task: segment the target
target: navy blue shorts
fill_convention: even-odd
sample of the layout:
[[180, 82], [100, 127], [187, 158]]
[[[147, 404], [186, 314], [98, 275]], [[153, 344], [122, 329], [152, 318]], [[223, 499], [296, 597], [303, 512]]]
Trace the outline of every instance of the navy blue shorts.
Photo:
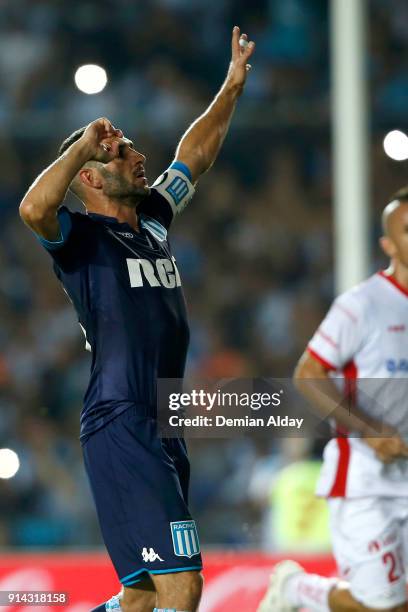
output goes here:
[[122, 413], [88, 438], [83, 445], [84, 460], [94, 499], [104, 541], [120, 581], [126, 586], [130, 586], [152, 574], [169, 573], [190, 570], [200, 570], [202, 566], [197, 530], [188, 509], [189, 463], [184, 439], [161, 439], [157, 436], [156, 421], [150, 417], [138, 416], [136, 406]]

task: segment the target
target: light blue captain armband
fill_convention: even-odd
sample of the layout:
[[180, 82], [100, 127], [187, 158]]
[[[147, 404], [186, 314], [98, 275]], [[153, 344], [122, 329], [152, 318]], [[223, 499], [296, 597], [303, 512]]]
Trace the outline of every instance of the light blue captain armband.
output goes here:
[[48, 250], [56, 250], [60, 248], [64, 245], [68, 238], [72, 228], [72, 223], [70, 214], [67, 208], [63, 207], [58, 210], [57, 216], [59, 221], [60, 231], [60, 235], [57, 240], [53, 241], [48, 240], [39, 235], [35, 233], [36, 237], [43, 246]]
[[179, 161], [174, 161], [171, 165], [155, 182], [152, 187], [166, 199], [172, 210], [173, 216], [182, 211], [192, 198], [195, 192], [194, 186], [191, 181], [192, 177], [191, 172], [187, 165]]
[[184, 174], [188, 178], [191, 183], [192, 181], [192, 177], [191, 172], [188, 166], [182, 162], [180, 161], [174, 161], [169, 168], [178, 170]]

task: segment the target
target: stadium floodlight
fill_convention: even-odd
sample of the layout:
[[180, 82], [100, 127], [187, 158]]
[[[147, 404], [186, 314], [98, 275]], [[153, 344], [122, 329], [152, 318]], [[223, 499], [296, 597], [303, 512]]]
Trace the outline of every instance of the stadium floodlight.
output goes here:
[[93, 64], [81, 65], [76, 71], [74, 78], [77, 88], [82, 92], [90, 95], [100, 93], [105, 87], [108, 81], [107, 72], [103, 67]]
[[408, 159], [408, 136], [403, 132], [399, 130], [393, 130], [386, 135], [383, 142], [384, 152], [392, 159], [398, 161], [403, 161]]
[[0, 478], [4, 479], [8, 479], [14, 476], [17, 472], [20, 466], [20, 462], [18, 456], [16, 452], [10, 449], [6, 448], [0, 448]]

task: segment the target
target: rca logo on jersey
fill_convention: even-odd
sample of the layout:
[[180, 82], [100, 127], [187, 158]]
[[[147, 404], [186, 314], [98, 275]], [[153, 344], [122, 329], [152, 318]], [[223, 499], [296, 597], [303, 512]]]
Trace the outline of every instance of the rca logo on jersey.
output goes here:
[[185, 556], [189, 558], [200, 553], [200, 546], [196, 526], [194, 520], [172, 522], [170, 523], [174, 552], [176, 556]]
[[149, 548], [149, 551], [145, 546], [142, 550], [142, 558], [144, 562], [153, 562], [157, 560], [161, 562], [165, 561], [155, 552], [153, 548]]
[[152, 287], [163, 287], [169, 289], [181, 286], [181, 281], [174, 257], [171, 259], [157, 259], [154, 266], [151, 261], [144, 259], [140, 259], [126, 258], [129, 274], [131, 287], [143, 287], [145, 280]]
[[387, 360], [386, 361], [386, 365], [387, 371], [391, 373], [404, 372], [408, 372], [408, 359], [403, 359], [397, 360], [393, 359], [389, 359]]

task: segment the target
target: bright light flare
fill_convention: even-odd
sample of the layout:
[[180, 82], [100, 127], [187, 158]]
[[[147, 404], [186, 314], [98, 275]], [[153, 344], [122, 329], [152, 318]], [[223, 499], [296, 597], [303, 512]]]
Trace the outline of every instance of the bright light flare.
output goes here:
[[385, 153], [392, 159], [398, 161], [403, 161], [408, 159], [408, 136], [400, 130], [393, 130], [386, 135], [384, 139], [383, 145]]
[[105, 87], [108, 81], [107, 73], [105, 69], [100, 66], [92, 64], [88, 64], [79, 67], [76, 71], [74, 77], [77, 88], [82, 92], [89, 95], [100, 93]]
[[17, 472], [20, 466], [20, 462], [18, 456], [16, 452], [10, 449], [6, 448], [0, 448], [0, 478], [7, 479], [12, 478]]

